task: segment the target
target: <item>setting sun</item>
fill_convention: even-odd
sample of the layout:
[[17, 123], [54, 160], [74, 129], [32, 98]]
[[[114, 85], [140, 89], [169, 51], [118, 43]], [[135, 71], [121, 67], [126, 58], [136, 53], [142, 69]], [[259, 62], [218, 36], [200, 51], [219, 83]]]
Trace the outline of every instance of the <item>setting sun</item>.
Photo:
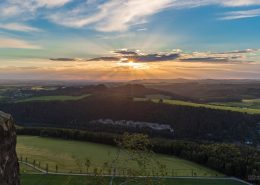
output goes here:
[[138, 63], [131, 61], [127, 61], [129, 62], [121, 62], [116, 64], [123, 67], [127, 67], [137, 70], [149, 69], [149, 65], [148, 65], [145, 63]]

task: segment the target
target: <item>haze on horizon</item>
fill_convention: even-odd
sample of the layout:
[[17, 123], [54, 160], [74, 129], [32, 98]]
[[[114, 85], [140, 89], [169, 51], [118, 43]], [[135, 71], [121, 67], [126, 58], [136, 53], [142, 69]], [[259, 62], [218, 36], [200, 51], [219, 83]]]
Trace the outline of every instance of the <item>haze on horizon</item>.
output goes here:
[[126, 0], [2, 0], [0, 4], [0, 79], [49, 80], [111, 80], [157, 79], [187, 78], [194, 79], [210, 78], [223, 79], [260, 79], [260, 0]]

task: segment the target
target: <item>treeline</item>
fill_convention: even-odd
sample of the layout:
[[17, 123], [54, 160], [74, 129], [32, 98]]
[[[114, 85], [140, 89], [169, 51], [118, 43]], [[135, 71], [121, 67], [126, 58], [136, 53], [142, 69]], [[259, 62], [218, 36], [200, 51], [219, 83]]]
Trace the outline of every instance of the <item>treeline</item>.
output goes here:
[[[169, 140], [157, 138], [152, 138], [153, 150], [154, 152], [172, 155], [195, 162], [216, 170], [230, 176], [234, 176], [245, 179], [252, 175], [259, 176], [260, 169], [258, 164], [256, 163], [260, 161], [260, 152], [253, 148], [245, 146], [240, 146], [232, 144], [201, 143], [188, 141], [178, 140]], [[48, 128], [21, 128], [17, 128], [17, 133], [20, 135], [31, 135], [51, 137], [84, 141], [88, 141], [112, 145], [116, 145], [115, 138], [119, 139], [122, 135], [118, 135], [109, 133], [99, 133], [75, 130], [70, 129]]]
[[255, 149], [256, 148], [246, 146], [230, 144], [220, 143], [199, 143], [187, 141], [169, 141], [158, 139], [154, 139], [154, 151], [166, 154], [174, 155], [203, 165], [216, 170], [230, 176], [234, 176], [245, 179], [248, 179], [248, 176], [252, 175], [259, 176], [260, 174], [260, 167], [258, 163], [260, 160], [260, 152]]
[[71, 140], [88, 141], [92, 142], [105, 144], [110, 145], [115, 145], [114, 139], [118, 137], [120, 136], [115, 134], [102, 132], [95, 133], [97, 132], [91, 132], [79, 130], [70, 129], [54, 128], [43, 128], [37, 127], [39, 128], [27, 127], [29, 128], [23, 127], [17, 127], [16, 130], [17, 134], [20, 135], [43, 136], [41, 137], [52, 137], [66, 139]]
[[90, 125], [89, 121], [100, 119], [125, 120], [140, 121], [170, 125], [174, 130], [174, 138], [181, 139], [190, 139], [214, 141], [237, 142], [244, 142], [245, 139], [252, 139], [255, 143], [259, 143], [259, 135], [257, 132], [256, 123], [258, 122], [254, 116], [242, 113], [220, 110], [209, 109], [200, 107], [176, 106], [161, 103], [161, 104], [150, 102], [136, 102], [128, 97], [116, 95], [103, 95], [95, 95], [79, 101], [63, 101], [37, 102], [15, 103], [4, 103], [0, 104], [0, 109], [13, 115], [17, 122], [24, 126], [42, 126], [65, 128], [80, 129], [92, 131], [103, 131], [108, 132], [121, 133], [130, 130], [123, 130], [119, 127], [106, 128], [97, 126]]

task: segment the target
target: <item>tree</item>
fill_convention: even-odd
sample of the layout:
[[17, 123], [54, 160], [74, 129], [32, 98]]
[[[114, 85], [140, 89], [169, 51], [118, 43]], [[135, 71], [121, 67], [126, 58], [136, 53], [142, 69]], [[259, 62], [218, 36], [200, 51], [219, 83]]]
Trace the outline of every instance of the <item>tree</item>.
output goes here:
[[[162, 184], [161, 178], [157, 178], [157, 182], [154, 182], [152, 177], [150, 174], [152, 166], [156, 170], [157, 170], [160, 175], [165, 176], [166, 166], [157, 161], [153, 155], [152, 146], [151, 142], [148, 136], [143, 134], [131, 134], [125, 133], [122, 138], [116, 141], [119, 148], [118, 153], [116, 157], [112, 162], [112, 168], [114, 172], [111, 177], [109, 185], [113, 185], [115, 176], [116, 176], [115, 171], [118, 166], [120, 169], [120, 161], [124, 162], [123, 166], [127, 166], [128, 170], [127, 174], [128, 178], [124, 179], [126, 180], [118, 185], [128, 184], [126, 183], [134, 181], [136, 185], [140, 183], [146, 185], [154, 184], [154, 183], [158, 184]], [[141, 175], [144, 178], [140, 178]], [[122, 158], [122, 160], [119, 159]]]
[[72, 156], [75, 161], [76, 164], [79, 170], [79, 173], [82, 173], [82, 165], [83, 167], [81, 160], [75, 156]]
[[91, 165], [91, 162], [89, 158], [85, 158], [84, 166], [85, 166], [88, 174], [89, 170], [89, 169]]

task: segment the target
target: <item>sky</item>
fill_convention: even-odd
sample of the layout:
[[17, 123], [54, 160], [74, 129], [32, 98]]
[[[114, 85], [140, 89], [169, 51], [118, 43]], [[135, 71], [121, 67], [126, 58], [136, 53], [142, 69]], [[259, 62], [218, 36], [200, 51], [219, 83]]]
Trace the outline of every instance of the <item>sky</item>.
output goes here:
[[172, 79], [177, 78], [200, 79], [260, 79], [260, 0], [22, 0], [0, 0], [0, 79], [49, 80], [79, 80], [102, 81], [121, 81], [139, 79]]

